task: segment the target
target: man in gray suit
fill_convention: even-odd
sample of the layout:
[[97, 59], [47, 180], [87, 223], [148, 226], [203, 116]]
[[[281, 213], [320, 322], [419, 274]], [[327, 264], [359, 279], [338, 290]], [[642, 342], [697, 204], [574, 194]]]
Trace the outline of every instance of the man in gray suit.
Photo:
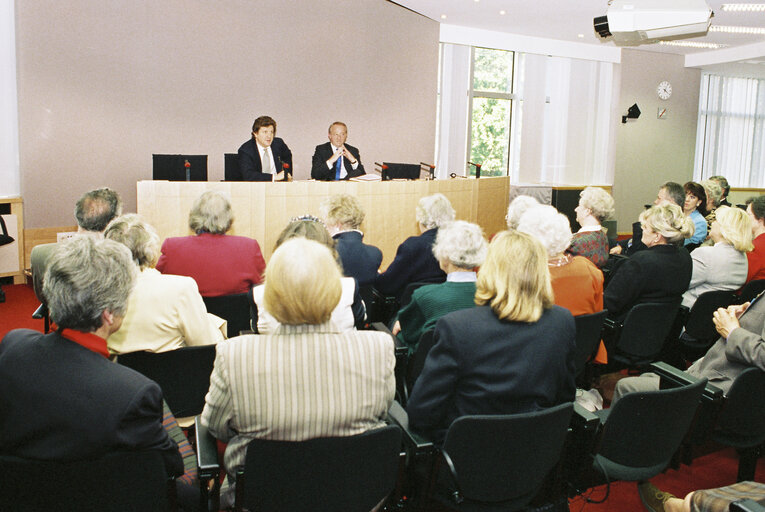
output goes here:
[[[718, 309], [714, 314], [713, 320], [720, 337], [704, 356], [695, 362], [686, 372], [697, 378], [707, 378], [710, 383], [727, 393], [734, 379], [745, 370], [751, 367], [757, 367], [765, 371], [765, 301], [759, 296], [750, 303]], [[629, 377], [621, 380], [617, 383], [612, 404], [625, 394], [636, 391], [659, 390], [659, 375], [647, 373], [637, 377]]]

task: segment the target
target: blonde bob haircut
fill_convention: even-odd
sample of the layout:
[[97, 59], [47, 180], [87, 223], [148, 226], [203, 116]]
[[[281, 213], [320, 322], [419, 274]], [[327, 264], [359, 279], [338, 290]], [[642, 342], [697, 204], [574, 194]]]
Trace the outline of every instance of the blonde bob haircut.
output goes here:
[[194, 202], [189, 214], [189, 227], [196, 234], [206, 233], [215, 234], [225, 234], [230, 228], [234, 219], [233, 213], [230, 202], [226, 196], [220, 192], [216, 191], [206, 191], [198, 198]]
[[160, 239], [153, 226], [147, 223], [137, 214], [125, 214], [113, 220], [107, 227], [104, 233], [104, 237], [125, 245], [131, 252], [134, 261], [140, 269], [153, 268], [156, 264], [160, 254]]
[[642, 226], [647, 226], [653, 231], [659, 234], [668, 242], [674, 244], [680, 244], [685, 239], [693, 236], [695, 229], [693, 222], [690, 217], [685, 215], [681, 207], [674, 204], [664, 204], [662, 205], [655, 205], [641, 213], [639, 220]]
[[289, 325], [320, 324], [327, 322], [340, 300], [342, 290], [340, 269], [329, 248], [317, 242], [303, 238], [295, 238], [286, 241], [275, 250], [266, 268], [264, 290], [264, 308], [280, 323]]
[[724, 206], [720, 206], [716, 211], [716, 221], [719, 225], [722, 237], [728, 242], [737, 250], [741, 252], [748, 252], [752, 251], [754, 247], [752, 241], [753, 234], [751, 227], [751, 219], [745, 210]]
[[543, 310], [551, 308], [555, 304], [548, 264], [547, 253], [541, 243], [531, 235], [512, 230], [498, 233], [489, 245], [487, 257], [478, 274], [476, 288], [475, 303], [480, 306], [488, 304], [500, 320], [523, 322], [536, 322], [541, 317]]
[[580, 194], [580, 201], [583, 206], [591, 211], [592, 215], [601, 223], [612, 216], [614, 213], [614, 199], [608, 192], [598, 187], [586, 187]]
[[359, 201], [355, 196], [348, 194], [336, 194], [324, 200], [320, 207], [321, 214], [330, 225], [338, 225], [347, 229], [359, 229], [365, 217], [365, 213]]

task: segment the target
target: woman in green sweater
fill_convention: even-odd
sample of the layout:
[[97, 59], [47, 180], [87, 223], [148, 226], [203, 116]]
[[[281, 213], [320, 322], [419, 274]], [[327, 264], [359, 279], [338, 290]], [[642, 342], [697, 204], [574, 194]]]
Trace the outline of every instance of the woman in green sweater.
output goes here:
[[487, 251], [487, 243], [479, 226], [465, 221], [453, 221], [439, 229], [433, 248], [433, 253], [447, 277], [444, 283], [423, 286], [415, 290], [409, 303], [400, 310], [392, 332], [409, 347], [410, 355], [415, 351], [422, 333], [435, 327], [437, 320], [446, 314], [455, 311], [475, 307], [474, 298], [476, 287], [476, 270], [484, 261]]

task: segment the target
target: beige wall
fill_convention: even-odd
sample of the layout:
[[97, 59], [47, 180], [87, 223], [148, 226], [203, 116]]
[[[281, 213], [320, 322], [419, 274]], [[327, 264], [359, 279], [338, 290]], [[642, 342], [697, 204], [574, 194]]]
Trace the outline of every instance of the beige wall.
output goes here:
[[26, 228], [70, 225], [75, 198], [88, 189], [109, 184], [122, 194], [128, 212], [135, 210], [137, 180], [151, 178], [151, 153], [208, 153], [210, 181], [223, 178], [223, 152], [233, 152], [247, 139], [254, 116], [268, 114], [277, 120], [279, 133], [293, 150], [295, 179], [308, 178], [314, 145], [325, 142], [328, 123], [340, 119], [349, 125], [349, 143], [359, 147], [364, 165], [371, 170], [374, 160], [432, 162], [434, 153], [438, 51], [438, 23], [382, 0], [320, 0], [297, 2], [274, 0], [208, 2], [189, 0], [110, 2], [84, 0], [73, 3], [46, 0], [16, 2], [21, 175]]
[[[616, 206], [617, 230], [621, 232], [631, 232], [631, 224], [636, 221], [645, 204], [653, 202], [660, 184], [669, 181], [683, 183], [692, 179], [693, 172], [700, 78], [700, 70], [684, 67], [684, 56], [623, 49], [621, 64], [621, 89], [619, 97], [620, 115], [624, 115], [632, 104], [637, 103], [641, 111], [640, 119], [617, 124], [615, 175], [613, 189]], [[665, 79], [672, 84], [673, 92], [671, 98], [665, 101], [659, 99], [656, 90], [659, 83]], [[667, 119], [657, 119], [657, 110], [660, 106], [669, 110]]]

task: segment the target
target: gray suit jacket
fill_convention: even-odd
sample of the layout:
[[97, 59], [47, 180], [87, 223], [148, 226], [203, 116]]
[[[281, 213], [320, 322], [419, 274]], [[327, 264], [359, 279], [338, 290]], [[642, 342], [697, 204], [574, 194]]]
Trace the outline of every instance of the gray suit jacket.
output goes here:
[[748, 267], [748, 261], [745, 253], [737, 251], [733, 246], [727, 243], [721, 242], [713, 246], [701, 247], [694, 250], [691, 254], [693, 265], [692, 275], [688, 290], [684, 293], [682, 305], [691, 308], [701, 294], [710, 291], [736, 290], [746, 282]]
[[745, 370], [754, 366], [765, 371], [765, 298], [761, 298], [753, 303], [740, 319], [741, 327], [733, 330], [727, 340], [721, 337], [709, 350], [705, 356], [698, 360], [688, 369], [688, 373], [698, 378], [707, 378], [710, 383], [720, 388], [727, 393], [734, 379]]

